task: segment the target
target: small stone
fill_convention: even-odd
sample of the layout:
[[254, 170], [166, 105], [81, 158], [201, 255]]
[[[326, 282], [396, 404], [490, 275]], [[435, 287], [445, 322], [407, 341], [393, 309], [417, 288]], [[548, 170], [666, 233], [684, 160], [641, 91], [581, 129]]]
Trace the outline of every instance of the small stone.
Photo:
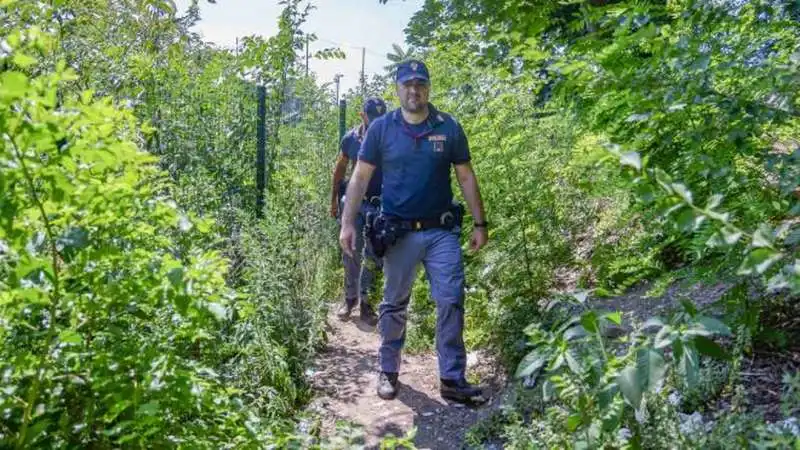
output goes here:
[[423, 412], [422, 415], [424, 417], [429, 417], [433, 415], [435, 413], [433, 412], [427, 411], [429, 412]]
[[680, 413], [678, 414], [680, 423], [679, 426], [680, 432], [685, 435], [694, 434], [704, 430], [704, 423], [703, 416], [699, 412], [695, 412], [691, 415]]
[[536, 384], [537, 376], [535, 375], [533, 376], [526, 376], [523, 380], [523, 384], [524, 388], [529, 389], [535, 388]]
[[784, 420], [781, 424], [781, 428], [787, 431], [796, 437], [800, 434], [800, 426], [798, 423], [798, 419], [794, 417], [789, 418]]
[[668, 403], [673, 406], [677, 406], [681, 403], [682, 399], [680, 394], [677, 391], [671, 392], [668, 397]]

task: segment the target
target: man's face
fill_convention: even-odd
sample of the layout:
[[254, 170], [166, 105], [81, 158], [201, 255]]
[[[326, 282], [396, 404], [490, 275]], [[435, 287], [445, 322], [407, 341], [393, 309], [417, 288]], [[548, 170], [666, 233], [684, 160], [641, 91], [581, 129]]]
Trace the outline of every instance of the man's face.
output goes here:
[[414, 79], [401, 83], [397, 83], [397, 92], [402, 108], [412, 113], [422, 112], [428, 103], [430, 88], [429, 82]]

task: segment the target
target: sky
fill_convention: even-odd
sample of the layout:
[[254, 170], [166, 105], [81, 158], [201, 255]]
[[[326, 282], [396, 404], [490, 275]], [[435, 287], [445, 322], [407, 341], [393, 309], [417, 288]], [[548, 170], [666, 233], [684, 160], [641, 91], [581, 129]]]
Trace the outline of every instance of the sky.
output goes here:
[[[362, 47], [366, 48], [364, 62], [368, 80], [373, 73], [382, 73], [384, 66], [389, 63], [384, 54], [391, 51], [392, 42], [406, 48], [403, 30], [414, 12], [421, 8], [424, 0], [391, 0], [386, 4], [380, 4], [378, 0], [311, 0], [315, 8], [302, 28], [304, 32], [317, 34], [318, 40], [309, 46], [312, 56], [315, 50], [333, 47], [339, 47], [347, 55], [345, 60], [316, 60], [312, 57], [309, 66], [311, 71], [316, 73], [319, 83], [332, 82], [337, 73], [342, 74], [340, 88], [342, 93], [359, 85], [359, 76], [361, 68]], [[221, 46], [233, 48], [237, 37], [255, 34], [267, 37], [277, 33], [277, 18], [282, 9], [277, 0], [217, 0], [214, 5], [201, 0], [201, 20], [195, 28], [206, 40]], [[174, 0], [180, 12], [185, 12], [190, 0]]]

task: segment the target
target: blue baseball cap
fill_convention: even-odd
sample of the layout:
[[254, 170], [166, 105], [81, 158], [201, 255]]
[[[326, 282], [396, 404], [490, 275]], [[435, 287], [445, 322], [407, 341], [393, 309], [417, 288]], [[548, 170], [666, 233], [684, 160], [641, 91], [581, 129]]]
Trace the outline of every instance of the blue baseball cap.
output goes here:
[[418, 60], [412, 59], [413, 60], [404, 61], [397, 65], [396, 76], [396, 82], [403, 83], [415, 79], [427, 82], [430, 81], [429, 73], [427, 68], [423, 62]]
[[363, 107], [363, 111], [367, 116], [370, 121], [371, 121], [383, 115], [386, 111], [386, 105], [384, 101], [380, 98], [376, 97], [371, 97], [366, 100]]

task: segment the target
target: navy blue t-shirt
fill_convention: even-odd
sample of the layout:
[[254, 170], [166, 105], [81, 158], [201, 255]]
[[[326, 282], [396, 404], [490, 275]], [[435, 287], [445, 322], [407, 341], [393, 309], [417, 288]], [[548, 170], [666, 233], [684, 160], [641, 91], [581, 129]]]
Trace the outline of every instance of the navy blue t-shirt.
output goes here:
[[[343, 138], [341, 144], [341, 151], [346, 157], [352, 161], [357, 161], [358, 157], [358, 153], [362, 142], [362, 137], [359, 128], [354, 128], [347, 133]], [[381, 168], [377, 167], [369, 183], [365, 196], [369, 197], [380, 196], [382, 179]], [[344, 195], [344, 191], [340, 194]]]
[[462, 127], [449, 115], [436, 110], [433, 105], [429, 105], [430, 113], [426, 121], [416, 125], [406, 123], [399, 108], [376, 120], [369, 128], [358, 155], [359, 159], [383, 169], [383, 188], [382, 205], [384, 213], [404, 219], [430, 219], [437, 218], [450, 208], [453, 197], [450, 180], [450, 165], [466, 163], [470, 161], [468, 142]]

